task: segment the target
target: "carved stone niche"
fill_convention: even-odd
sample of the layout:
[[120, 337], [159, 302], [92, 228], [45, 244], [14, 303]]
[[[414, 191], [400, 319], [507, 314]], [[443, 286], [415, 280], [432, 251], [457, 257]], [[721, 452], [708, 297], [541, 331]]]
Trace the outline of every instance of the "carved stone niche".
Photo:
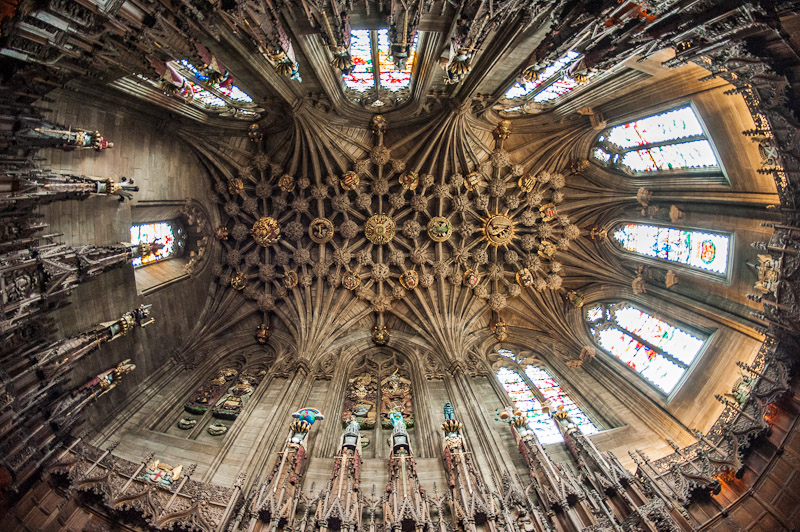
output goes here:
[[393, 428], [388, 415], [393, 412], [401, 412], [408, 428], [412, 428], [415, 422], [412, 398], [412, 384], [409, 372], [405, 365], [393, 354], [379, 352], [374, 354], [365, 355], [361, 361], [350, 371], [346, 386], [344, 403], [341, 419], [343, 425], [347, 425], [352, 415], [358, 422], [362, 429], [373, 429], [378, 422], [385, 429]]

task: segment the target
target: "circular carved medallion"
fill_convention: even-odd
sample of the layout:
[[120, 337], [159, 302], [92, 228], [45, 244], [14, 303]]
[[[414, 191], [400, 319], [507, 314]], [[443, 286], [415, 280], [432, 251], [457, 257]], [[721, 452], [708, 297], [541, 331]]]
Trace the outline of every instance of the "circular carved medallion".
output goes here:
[[419, 175], [415, 172], [409, 171], [401, 174], [398, 180], [401, 186], [406, 190], [415, 190], [419, 183]]
[[315, 218], [309, 226], [308, 232], [312, 241], [319, 244], [323, 244], [328, 242], [333, 238], [334, 232], [333, 223], [326, 218]]
[[342, 286], [346, 289], [351, 291], [356, 289], [360, 285], [361, 281], [360, 276], [356, 273], [348, 270], [342, 278]]
[[284, 273], [283, 280], [283, 284], [286, 289], [292, 289], [296, 287], [298, 283], [299, 278], [297, 273], [293, 270], [289, 270]]
[[368, 240], [374, 244], [381, 245], [386, 244], [394, 238], [395, 230], [395, 222], [389, 217], [383, 214], [375, 214], [368, 219], [365, 225], [365, 235]]
[[295, 187], [295, 181], [294, 177], [288, 174], [284, 174], [279, 178], [278, 183], [279, 188], [283, 191], [288, 193], [293, 191]]
[[432, 218], [428, 223], [427, 227], [429, 236], [434, 242], [443, 242], [447, 240], [452, 233], [452, 225], [446, 217], [437, 216]]
[[484, 235], [488, 244], [495, 247], [506, 246], [511, 243], [515, 233], [515, 226], [513, 220], [506, 214], [497, 213], [499, 214], [490, 215], [486, 220], [484, 226]]
[[255, 222], [251, 230], [251, 234], [256, 242], [263, 247], [267, 247], [277, 243], [280, 238], [280, 227], [277, 221], [271, 217], [262, 217]]

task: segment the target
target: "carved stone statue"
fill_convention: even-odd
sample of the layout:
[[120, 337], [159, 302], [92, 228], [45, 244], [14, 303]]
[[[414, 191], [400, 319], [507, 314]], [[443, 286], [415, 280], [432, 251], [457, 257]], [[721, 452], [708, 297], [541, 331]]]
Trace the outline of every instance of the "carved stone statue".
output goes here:
[[401, 375], [399, 369], [381, 381], [381, 412], [382, 424], [384, 428], [391, 428], [393, 424], [390, 417], [392, 413], [400, 413], [405, 423], [409, 428], [413, 428], [414, 424], [414, 415], [412, 403], [411, 381], [405, 375]]
[[352, 418], [356, 420], [361, 428], [366, 429], [370, 429], [374, 428], [377, 418], [377, 383], [374, 377], [369, 372], [365, 372], [348, 380], [347, 393], [345, 400], [344, 409], [342, 413], [341, 420], [344, 425], [348, 424]]

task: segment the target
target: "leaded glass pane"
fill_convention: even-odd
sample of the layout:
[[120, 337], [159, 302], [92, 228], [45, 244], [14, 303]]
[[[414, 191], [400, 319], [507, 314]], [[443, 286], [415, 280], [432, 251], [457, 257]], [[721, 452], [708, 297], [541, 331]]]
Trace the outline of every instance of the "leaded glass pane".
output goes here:
[[615, 321], [623, 328], [671, 355], [689, 366], [703, 345], [704, 341], [645, 312], [630, 305], [621, 307], [614, 310]]
[[590, 323], [592, 335], [599, 346], [635, 371], [666, 394], [672, 393], [683, 375], [699, 354], [707, 338], [686, 331], [628, 303], [597, 305], [587, 310], [585, 320]]
[[598, 305], [588, 309], [586, 312], [587, 320], [590, 322], [595, 322], [603, 318], [603, 307]]
[[404, 69], [397, 69], [390, 54], [390, 47], [388, 29], [377, 30], [380, 75], [379, 73], [379, 80], [382, 87], [394, 92], [409, 87], [411, 80], [411, 74], [415, 58], [417, 44], [419, 35], [417, 32], [409, 49], [409, 55]]
[[347, 88], [359, 92], [365, 92], [374, 87], [373, 61], [371, 47], [370, 30], [362, 29], [357, 30], [351, 30], [351, 43], [350, 52], [354, 65], [353, 71], [349, 74], [343, 74], [343, 79]]
[[682, 264], [723, 275], [727, 273], [730, 239], [726, 235], [646, 224], [631, 223], [620, 226], [613, 234], [614, 238], [625, 250], [668, 261]]
[[130, 232], [132, 244], [137, 245], [135, 256], [132, 262], [134, 267], [144, 266], [150, 264], [172, 257], [175, 253], [175, 234], [172, 224], [165, 222], [157, 222], [159, 223], [138, 224], [131, 227]]
[[667, 170], [718, 167], [718, 163], [710, 143], [706, 140], [698, 140], [689, 142], [652, 147], [644, 149], [626, 152], [622, 158], [620, 164], [636, 172], [649, 172]]
[[517, 360], [514, 352], [508, 349], [503, 348], [499, 348], [496, 352], [502, 356]]
[[582, 433], [587, 434], [593, 434], [598, 432], [597, 428], [585, 414], [563, 390], [549, 372], [542, 368], [532, 365], [528, 365], [525, 370], [526, 374], [550, 404], [551, 412], [561, 407], [568, 412], [572, 420]]
[[614, 127], [608, 132], [608, 141], [621, 148], [627, 148], [672, 140], [677, 140], [693, 136], [700, 136], [704, 134], [701, 124], [690, 105], [682, 108], [651, 116]]
[[[504, 367], [498, 370], [497, 377], [513, 402], [516, 409], [524, 414], [528, 420], [528, 425], [542, 445], [546, 445], [564, 441], [550, 413], [542, 412], [542, 406], [525, 381], [516, 371]], [[552, 411], [561, 406], [568, 411], [572, 420], [584, 434], [592, 434], [598, 432], [597, 428], [560, 387], [555, 379], [544, 369], [530, 365], [525, 369], [526, 374], [542, 393], [549, 403]], [[514, 353], [508, 350], [502, 350], [510, 353], [513, 359]]]
[[600, 148], [595, 148], [592, 153], [593, 153], [594, 158], [602, 162], [606, 163], [609, 161], [610, 155], [606, 152]]

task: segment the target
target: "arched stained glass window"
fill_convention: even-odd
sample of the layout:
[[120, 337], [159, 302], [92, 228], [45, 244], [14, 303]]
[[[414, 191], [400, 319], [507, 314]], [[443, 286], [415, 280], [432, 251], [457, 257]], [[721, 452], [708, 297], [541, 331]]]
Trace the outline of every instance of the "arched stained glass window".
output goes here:
[[691, 104], [681, 107], [609, 128], [599, 136], [595, 147], [592, 151], [592, 158], [600, 164], [617, 169], [629, 174], [649, 174], [658, 172], [695, 170], [721, 173], [722, 169], [708, 136]]
[[182, 100], [188, 105], [209, 113], [245, 120], [258, 119], [263, 108], [257, 106], [250, 95], [234, 84], [233, 79], [227, 71], [213, 80], [202, 70], [197, 68], [187, 59], [160, 63], [163, 72], [154, 80], [141, 74], [136, 74], [116, 80], [110, 85], [144, 98], [140, 87], [146, 86]]
[[132, 225], [130, 229], [131, 243], [136, 246], [132, 263], [134, 267], [141, 267], [181, 255], [184, 249], [186, 237], [184, 231], [179, 225], [168, 222], [157, 222]]
[[684, 265], [724, 276], [727, 274], [730, 245], [730, 237], [724, 234], [656, 225], [654, 224], [627, 223], [617, 226], [613, 233], [613, 238], [624, 250], [659, 259]]
[[684, 374], [700, 353], [707, 339], [706, 335], [689, 331], [658, 317], [627, 302], [618, 303], [599, 303], [586, 309], [585, 317], [596, 343], [605, 351], [616, 357], [664, 393], [668, 394], [673, 391]]
[[541, 71], [539, 72], [539, 76], [535, 81], [529, 82], [517, 82], [505, 92], [506, 99], [514, 99], [521, 98], [530, 94], [538, 88], [543, 87], [534, 97], [534, 101], [540, 101], [535, 98], [552, 84], [559, 80], [563, 79], [562, 73], [567, 67], [575, 62], [580, 56], [579, 52], [569, 51], [563, 56]]
[[[525, 105], [518, 105], [522, 101], [531, 101], [537, 104], [548, 104], [553, 102], [576, 88], [579, 84], [575, 77], [567, 74], [568, 69], [577, 63], [581, 56], [577, 51], [570, 51], [550, 65], [539, 72], [539, 77], [533, 82], [517, 82], [505, 92], [505, 98], [516, 104], [505, 108], [504, 113], [513, 114], [521, 112], [525, 109]], [[597, 72], [589, 70], [585, 76], [585, 82], [595, 76]]]
[[[376, 30], [359, 29], [351, 30], [351, 39], [350, 54], [354, 64], [353, 72], [343, 75], [343, 80], [346, 87], [358, 93], [365, 93], [373, 89], [379, 89], [393, 93], [401, 91], [410, 87], [419, 33], [415, 34], [414, 39], [409, 49], [409, 54], [404, 68], [398, 68], [395, 64], [391, 54], [391, 48], [388, 28]], [[373, 55], [373, 50], [377, 51], [377, 55]]]
[[[545, 445], [564, 441], [550, 413], [543, 412], [541, 404], [522, 375], [515, 370], [502, 366], [497, 373], [498, 379], [510, 397], [516, 409], [522, 412], [527, 417], [529, 426], [533, 430], [541, 444]], [[567, 395], [548, 371], [535, 365], [528, 365], [525, 369], [525, 375], [533, 385], [537, 387], [544, 397], [550, 404], [550, 410], [554, 411], [560, 406], [569, 412], [570, 417], [584, 434], [592, 434], [599, 432], [597, 428], [580, 408]]]

